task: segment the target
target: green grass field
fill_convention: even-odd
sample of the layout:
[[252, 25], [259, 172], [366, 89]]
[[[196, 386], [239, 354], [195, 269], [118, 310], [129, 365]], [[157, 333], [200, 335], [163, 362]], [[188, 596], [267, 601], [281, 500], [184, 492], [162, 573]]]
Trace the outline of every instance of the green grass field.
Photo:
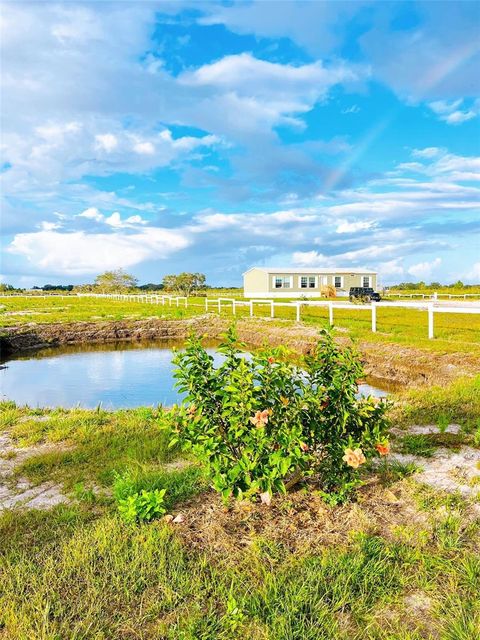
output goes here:
[[[427, 312], [422, 310], [386, 307], [382, 309], [380, 304], [377, 311], [377, 333], [371, 333], [371, 315], [369, 310], [362, 310], [353, 305], [350, 309], [335, 309], [334, 314], [334, 325], [355, 339], [374, 342], [391, 343], [445, 352], [463, 351], [470, 354], [480, 354], [480, 314], [435, 314], [435, 340], [429, 340], [427, 336]], [[205, 298], [190, 298], [188, 307], [150, 304], [143, 302], [130, 302], [102, 298], [49, 296], [45, 297], [13, 297], [0, 299], [0, 327], [14, 326], [30, 323], [46, 323], [84, 321], [134, 320], [153, 317], [179, 319], [205, 314]], [[320, 327], [328, 325], [328, 312], [326, 308], [302, 307], [302, 322]], [[281, 320], [295, 321], [295, 308], [278, 307], [274, 310], [276, 319]], [[267, 317], [271, 314], [269, 305], [255, 304], [255, 317]], [[238, 306], [237, 317], [247, 317], [249, 312], [248, 306]], [[225, 303], [221, 315], [232, 317], [231, 306]], [[216, 305], [210, 304], [209, 311], [217, 314]]]
[[[70, 502], [47, 511], [10, 509], [0, 514], [0, 636], [8, 640], [111, 639], [256, 640], [418, 640], [422, 639], [475, 640], [480, 632], [480, 519], [472, 517], [471, 506], [458, 496], [432, 492], [407, 477], [412, 470], [396, 465], [366, 470], [367, 487], [352, 504], [328, 508], [314, 492], [276, 498], [272, 507], [225, 509], [207, 488], [201, 469], [169, 447], [168, 415], [155, 408], [120, 411], [30, 409], [3, 402], [0, 406], [0, 432], [8, 432], [18, 447], [44, 443], [58, 446], [56, 453], [38, 453], [17, 463], [13, 477], [27, 478], [32, 484], [54, 481], [70, 496]], [[445, 397], [452, 400], [448, 419], [467, 425], [480, 418], [478, 379], [460, 381], [450, 389], [404, 393], [399, 399], [394, 416], [403, 425], [443, 420]], [[138, 489], [166, 488], [168, 511], [185, 515], [184, 523], [175, 526], [160, 520], [147, 524], [127, 525], [119, 517], [111, 492], [116, 472], [130, 472]], [[211, 510], [214, 516], [203, 526], [197, 515]]]

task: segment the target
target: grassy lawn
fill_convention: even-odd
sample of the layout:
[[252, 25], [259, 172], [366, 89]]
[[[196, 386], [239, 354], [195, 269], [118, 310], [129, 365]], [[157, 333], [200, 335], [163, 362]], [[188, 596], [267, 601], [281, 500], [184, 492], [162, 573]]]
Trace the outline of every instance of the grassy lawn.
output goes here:
[[449, 424], [455, 423], [464, 427], [466, 431], [472, 431], [480, 428], [480, 376], [457, 380], [447, 387], [441, 386], [432, 386], [406, 391], [398, 396], [399, 405], [394, 411], [392, 416], [395, 422], [401, 426], [407, 426], [413, 424], [436, 424], [441, 429]]
[[[480, 314], [435, 314], [435, 340], [427, 339], [427, 313], [421, 310], [389, 307], [382, 309], [380, 304], [377, 313], [377, 333], [371, 333], [371, 315], [368, 310], [352, 309], [335, 309], [334, 322], [337, 327], [355, 339], [381, 343], [391, 343], [431, 350], [449, 352], [465, 352], [471, 354], [480, 354]], [[24, 297], [3, 298], [0, 302], [0, 326], [8, 327], [32, 323], [50, 323], [57, 322], [135, 320], [154, 317], [178, 319], [191, 317], [205, 313], [205, 298], [191, 298], [188, 308], [104, 299], [49, 296], [44, 298]], [[328, 312], [326, 308], [304, 308], [302, 310], [302, 322], [319, 327], [326, 326], [328, 322]], [[276, 319], [294, 322], [296, 309], [278, 307], [275, 311]], [[269, 305], [255, 305], [255, 317], [268, 317], [270, 313]], [[238, 307], [237, 317], [247, 317], [249, 312], [247, 307]], [[231, 311], [225, 307], [221, 314], [231, 318]], [[211, 304], [210, 311], [217, 312]]]
[[[432, 491], [415, 482], [407, 465], [388, 465], [365, 472], [367, 483], [350, 505], [328, 507], [313, 490], [275, 498], [271, 508], [239, 504], [225, 508], [215, 494], [208, 490], [201, 469], [191, 460], [184, 460], [175, 448], [169, 449], [169, 417], [162, 410], [142, 408], [122, 411], [29, 409], [5, 402], [0, 407], [0, 431], [8, 433], [17, 447], [56, 447], [18, 460], [12, 477], [28, 479], [32, 484], [54, 481], [70, 496], [70, 502], [47, 511], [10, 509], [0, 515], [0, 636], [9, 640], [41, 638], [47, 640], [87, 638], [197, 639], [308, 640], [326, 639], [417, 640], [421, 639], [474, 640], [480, 634], [480, 518], [461, 497]], [[450, 389], [405, 392], [398, 397], [392, 416], [395, 425], [459, 422], [472, 443], [480, 422], [479, 379], [457, 381]], [[167, 488], [167, 511], [184, 514], [185, 521], [177, 526], [159, 519], [149, 524], [127, 525], [119, 517], [111, 491], [117, 474], [127, 474], [136, 489]], [[405, 446], [425, 448], [425, 444], [406, 440]], [[199, 516], [211, 518], [204, 525]]]
[[0, 299], [0, 326], [13, 326], [31, 323], [65, 323], [81, 321], [103, 321], [136, 320], [154, 317], [160, 317], [176, 319], [197, 315], [200, 311], [200, 307], [186, 309], [182, 306], [157, 305], [100, 298], [66, 296], [62, 297], [57, 296], [37, 297], [13, 297]]

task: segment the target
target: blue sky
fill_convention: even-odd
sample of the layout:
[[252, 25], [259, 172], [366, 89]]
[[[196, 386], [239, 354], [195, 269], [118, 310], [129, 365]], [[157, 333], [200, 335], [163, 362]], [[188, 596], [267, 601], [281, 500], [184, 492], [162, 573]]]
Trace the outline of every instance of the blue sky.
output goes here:
[[160, 2], [2, 2], [2, 107], [2, 245], [1, 280], [17, 285], [89, 282], [103, 270], [123, 267], [144, 282], [160, 282], [165, 274], [187, 270], [205, 272], [211, 285], [240, 285], [242, 272], [254, 265], [309, 267], [365, 267], [377, 269], [384, 284], [407, 280], [480, 282], [480, 223], [478, 182], [480, 177], [480, 4], [475, 2], [344, 2], [274, 1], [210, 2], [177, 0]]

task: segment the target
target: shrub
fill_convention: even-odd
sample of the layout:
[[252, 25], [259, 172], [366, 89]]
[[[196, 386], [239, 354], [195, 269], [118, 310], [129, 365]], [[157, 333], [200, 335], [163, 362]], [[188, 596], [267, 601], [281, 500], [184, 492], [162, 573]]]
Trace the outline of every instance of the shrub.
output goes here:
[[213, 486], [226, 500], [231, 496], [241, 498], [260, 494], [263, 500], [268, 501], [272, 492], [283, 492], [297, 481], [309, 476], [315, 476], [324, 492], [334, 493], [342, 500], [358, 482], [358, 468], [370, 457], [388, 452], [388, 445], [385, 440], [387, 403], [371, 398], [357, 398], [358, 382], [363, 372], [361, 361], [352, 347], [340, 349], [329, 332], [322, 331], [317, 344], [308, 355], [296, 362], [284, 347], [263, 350], [250, 356], [246, 356], [233, 328], [228, 331], [218, 350], [224, 355], [224, 361], [216, 368], [213, 357], [206, 352], [197, 336], [190, 336], [184, 351], [175, 355], [177, 386], [186, 396], [176, 416], [177, 434], [172, 443], [179, 441], [184, 449], [189, 450], [204, 464]]

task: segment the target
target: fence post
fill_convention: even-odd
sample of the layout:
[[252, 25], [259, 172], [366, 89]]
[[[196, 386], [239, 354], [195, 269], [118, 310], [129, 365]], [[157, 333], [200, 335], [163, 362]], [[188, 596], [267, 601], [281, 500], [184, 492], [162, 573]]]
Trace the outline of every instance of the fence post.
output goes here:
[[271, 318], [274, 318], [274, 302], [272, 299], [271, 304]]
[[236, 315], [236, 302], [234, 298], [232, 301], [232, 311], [233, 315]]
[[428, 338], [433, 340], [434, 336], [434, 308], [432, 303], [431, 302], [428, 306]]
[[329, 313], [329, 322], [330, 326], [333, 326], [333, 303], [331, 302], [328, 303]]
[[250, 317], [253, 317], [253, 301], [250, 301]]
[[208, 298], [206, 295], [205, 300], [205, 311], [208, 312]]
[[221, 311], [221, 299], [219, 298], [217, 302], [218, 308], [218, 312], [220, 315]]
[[376, 332], [377, 328], [376, 327], [377, 316], [376, 315], [376, 302], [372, 300], [371, 305], [371, 310], [372, 314], [371, 319], [372, 328], [372, 332]]
[[186, 297], [185, 300], [185, 308], [189, 307], [188, 306], [188, 297]]
[[300, 322], [300, 309], [301, 303], [296, 303], [296, 321], [299, 322]]

